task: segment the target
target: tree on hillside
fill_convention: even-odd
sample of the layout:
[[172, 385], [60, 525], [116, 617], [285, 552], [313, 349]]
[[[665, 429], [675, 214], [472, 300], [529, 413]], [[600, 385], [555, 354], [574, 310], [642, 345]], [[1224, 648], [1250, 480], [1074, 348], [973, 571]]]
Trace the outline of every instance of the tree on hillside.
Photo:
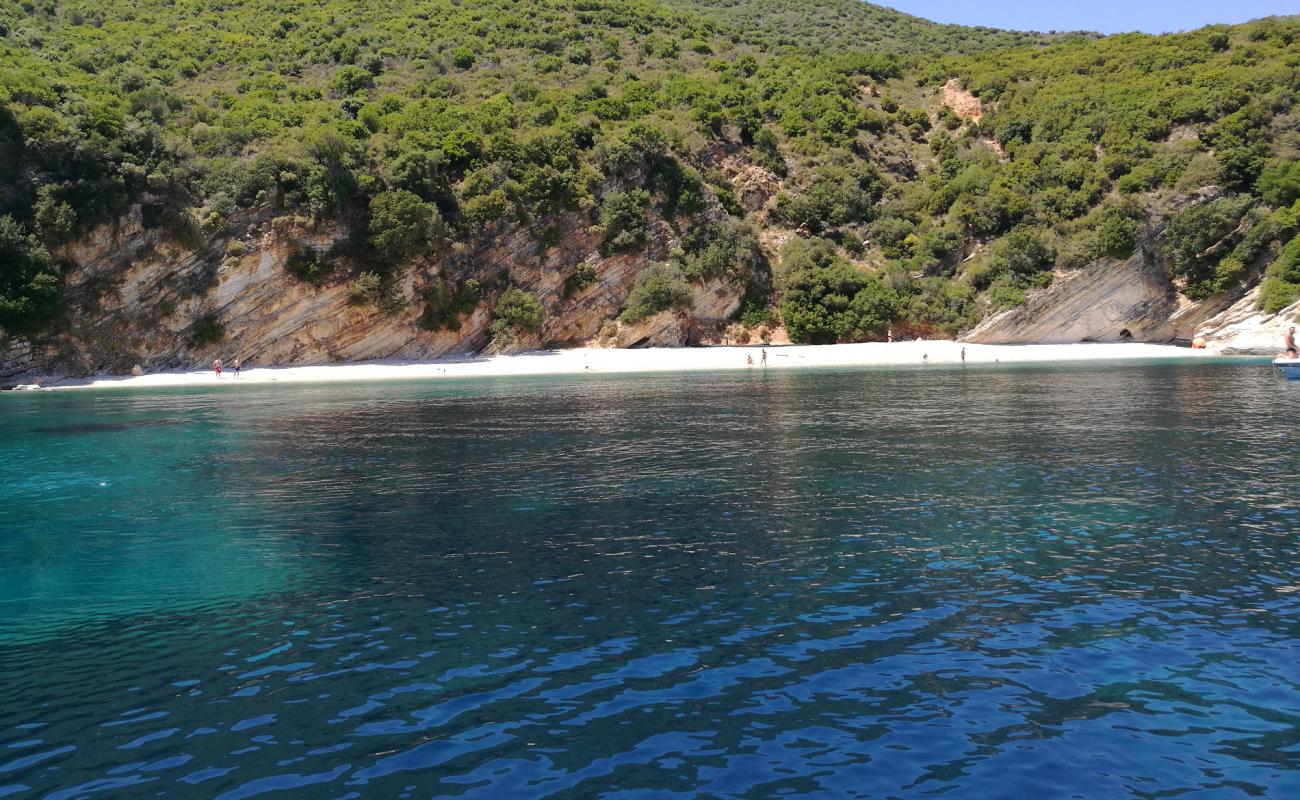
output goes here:
[[400, 189], [382, 192], [371, 201], [369, 208], [370, 243], [379, 258], [389, 263], [397, 263], [424, 253], [441, 234], [442, 229], [440, 217], [435, 206], [422, 200], [412, 192]]

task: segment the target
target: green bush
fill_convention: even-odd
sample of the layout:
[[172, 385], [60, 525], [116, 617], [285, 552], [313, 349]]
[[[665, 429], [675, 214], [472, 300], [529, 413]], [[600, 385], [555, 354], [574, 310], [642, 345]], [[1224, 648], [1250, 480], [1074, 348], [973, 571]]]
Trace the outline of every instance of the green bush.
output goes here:
[[377, 273], [369, 271], [364, 271], [348, 286], [348, 298], [350, 303], [356, 305], [379, 302], [383, 295], [383, 281], [381, 276]]
[[1008, 274], [1003, 274], [993, 280], [989, 286], [987, 294], [991, 307], [996, 310], [1000, 310], [1021, 305], [1025, 302], [1027, 296], [1023, 282]]
[[285, 261], [285, 269], [299, 280], [317, 285], [323, 282], [326, 271], [326, 256], [320, 251], [305, 244], [295, 249]]
[[1259, 308], [1267, 313], [1276, 313], [1300, 298], [1300, 236], [1295, 236], [1283, 247], [1276, 260], [1267, 268], [1260, 292]]
[[506, 346], [514, 342], [517, 338], [517, 331], [506, 319], [494, 319], [489, 326], [489, 335], [492, 342], [499, 346]]
[[516, 334], [525, 332], [536, 333], [541, 331], [544, 321], [544, 310], [540, 301], [535, 295], [516, 287], [511, 287], [504, 292], [498, 300], [494, 310], [494, 321], [493, 326], [494, 334], [499, 327], [498, 323], [502, 323]]
[[331, 87], [338, 96], [348, 97], [354, 95], [363, 90], [374, 87], [374, 79], [372, 74], [366, 70], [359, 67], [349, 65], [342, 67], [335, 71], [331, 81]]
[[784, 177], [788, 171], [787, 165], [780, 151], [778, 136], [770, 128], [761, 128], [753, 135], [754, 160], [757, 164], [771, 171], [776, 175]]
[[0, 329], [12, 334], [33, 334], [45, 328], [58, 316], [62, 308], [62, 290], [59, 275], [48, 253], [35, 236], [26, 233], [20, 225], [8, 216], [0, 216]]
[[1000, 278], [1023, 286], [1041, 272], [1051, 268], [1056, 257], [1056, 251], [1040, 230], [1023, 226], [1013, 230], [993, 245], [982, 260], [967, 270], [967, 277], [975, 288], [987, 288]]
[[455, 48], [451, 53], [451, 59], [453, 66], [458, 69], [465, 70], [470, 68], [474, 65], [476, 58], [474, 52], [464, 47]]
[[696, 225], [684, 238], [686, 256], [683, 271], [687, 279], [695, 283], [722, 278], [738, 284], [747, 283], [764, 271], [766, 266], [757, 233], [750, 224], [742, 220], [729, 218], [722, 221]]
[[601, 250], [603, 254], [608, 255], [635, 250], [644, 244], [648, 235], [647, 209], [651, 199], [649, 192], [641, 189], [628, 192], [616, 192], [605, 197], [600, 206], [598, 223], [592, 229], [602, 234]]
[[1216, 265], [1220, 259], [1229, 254], [1241, 235], [1240, 225], [1251, 204], [1250, 197], [1224, 197], [1216, 200], [1190, 204], [1171, 216], [1160, 239], [1162, 252], [1168, 260], [1171, 275], [1187, 279], [1186, 294], [1194, 299], [1201, 299], [1223, 289], [1215, 280]]
[[812, 186], [802, 195], [783, 195], [779, 197], [773, 213], [777, 220], [798, 228], [812, 232], [820, 232], [853, 222], [866, 222], [871, 219], [874, 206], [883, 193], [884, 183], [878, 171], [867, 163], [850, 168], [834, 166], [821, 168], [814, 173]]
[[597, 273], [594, 265], [585, 262], [578, 265], [571, 274], [566, 277], [563, 287], [563, 296], [568, 298], [594, 283], [597, 277]]
[[78, 221], [76, 213], [68, 203], [61, 200], [56, 187], [47, 185], [40, 188], [37, 193], [37, 199], [33, 209], [36, 225], [43, 239], [52, 244], [58, 244], [69, 240], [78, 230]]
[[1268, 203], [1279, 206], [1288, 206], [1300, 199], [1300, 161], [1295, 160], [1287, 161], [1278, 160], [1271, 163], [1261, 172], [1258, 182], [1258, 189], [1263, 199]]
[[625, 324], [631, 324], [666, 310], [687, 310], [693, 305], [693, 293], [689, 283], [679, 267], [673, 264], [662, 263], [651, 265], [640, 273], [618, 319]]
[[398, 189], [382, 192], [369, 203], [369, 243], [381, 260], [391, 264], [425, 253], [442, 233], [440, 216], [435, 206], [422, 200], [412, 192]]
[[498, 188], [484, 194], [476, 195], [467, 199], [460, 207], [461, 226], [468, 231], [478, 231], [485, 227], [509, 218], [511, 206], [505, 191]]
[[1096, 238], [1096, 249], [1099, 254], [1118, 260], [1128, 259], [1136, 249], [1141, 228], [1138, 216], [1141, 212], [1132, 206], [1108, 206], [1102, 212], [1095, 230]]
[[434, 278], [424, 289], [422, 293], [424, 308], [419, 322], [422, 328], [433, 331], [444, 329], [458, 331], [461, 326], [461, 319], [475, 309], [482, 299], [482, 291], [479, 282], [472, 279], [459, 281], [453, 285], [443, 278]]
[[221, 342], [225, 337], [225, 329], [223, 324], [215, 314], [208, 314], [196, 321], [191, 332], [191, 341], [194, 347], [200, 347]]
[[881, 277], [860, 271], [839, 256], [833, 243], [824, 239], [792, 240], [782, 251], [781, 274], [782, 295], [781, 315], [792, 342], [827, 344], [843, 341], [860, 341], [884, 337], [886, 330], [898, 317], [902, 301], [895, 289]]

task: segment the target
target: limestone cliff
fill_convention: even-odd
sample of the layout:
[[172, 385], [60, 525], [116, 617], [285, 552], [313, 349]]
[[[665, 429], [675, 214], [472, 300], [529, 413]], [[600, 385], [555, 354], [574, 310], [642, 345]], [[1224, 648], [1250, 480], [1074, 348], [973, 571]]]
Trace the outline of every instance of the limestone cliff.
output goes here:
[[1179, 301], [1176, 290], [1150, 252], [1139, 251], [1126, 261], [1103, 259], [1078, 270], [1059, 273], [1048, 288], [1031, 293], [1026, 303], [989, 317], [964, 337], [965, 341], [990, 344], [1067, 343], [1083, 341], [1166, 341], [1178, 335], [1167, 328], [1171, 317], [1178, 309]]
[[[312, 364], [373, 359], [423, 359], [482, 351], [491, 347], [489, 330], [495, 298], [507, 282], [537, 295], [546, 311], [542, 331], [518, 337], [509, 350], [592, 344], [604, 327], [607, 335], [597, 343], [613, 346], [683, 345], [718, 337], [740, 304], [744, 288], [720, 280], [694, 286], [694, 307], [688, 312], [666, 312], [629, 327], [614, 322], [639, 274], [650, 263], [664, 259], [682, 243], [670, 222], [652, 216], [645, 245], [632, 253], [604, 257], [599, 253], [600, 237], [585, 214], [573, 211], [550, 221], [558, 233], [552, 246], [540, 246], [534, 232], [521, 225], [500, 225], [478, 237], [479, 247], [434, 252], [400, 268], [380, 302], [357, 302], [349, 288], [360, 267], [341, 257], [330, 276], [316, 284], [295, 278], [287, 268], [291, 257], [305, 247], [324, 252], [346, 241], [351, 232], [339, 222], [312, 228], [300, 219], [252, 213], [233, 221], [234, 234], [203, 235], [185, 247], [164, 229], [148, 227], [138, 205], [114, 224], [102, 226], [56, 254], [66, 263], [67, 316], [59, 331], [36, 340], [0, 339], [0, 386], [38, 375], [76, 375], [129, 372], [137, 363], [147, 371], [202, 367], [218, 357], [256, 364]], [[451, 329], [430, 330], [421, 324], [427, 288], [442, 280], [476, 280], [484, 287], [483, 300]], [[593, 268], [594, 280], [566, 296], [565, 279], [581, 265]], [[220, 341], [204, 341], [203, 325], [220, 325]]]
[[1021, 344], [1099, 342], [1187, 343], [1200, 337], [1209, 349], [1228, 354], [1272, 355], [1278, 351], [1285, 329], [1300, 316], [1300, 302], [1274, 314], [1263, 314], [1255, 309], [1259, 294], [1257, 273], [1235, 288], [1200, 300], [1189, 299], [1169, 276], [1152, 236], [1127, 261], [1103, 258], [1078, 269], [1057, 271], [1049, 287], [1031, 292], [1024, 304], [989, 316], [960, 339], [973, 343], [992, 344]]

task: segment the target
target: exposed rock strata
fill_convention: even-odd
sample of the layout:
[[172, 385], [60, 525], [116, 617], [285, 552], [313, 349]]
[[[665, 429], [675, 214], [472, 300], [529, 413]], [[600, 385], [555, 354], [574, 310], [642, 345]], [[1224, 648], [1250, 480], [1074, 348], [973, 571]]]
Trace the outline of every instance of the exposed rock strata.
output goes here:
[[961, 83], [957, 78], [950, 78], [942, 88], [942, 102], [961, 118], [979, 122], [983, 114], [983, 107], [980, 99], [968, 91], [962, 88]]
[[1165, 329], [1170, 318], [1178, 309], [1178, 294], [1161, 267], [1147, 254], [1139, 251], [1126, 261], [1103, 259], [1080, 269], [1059, 274], [1050, 287], [1032, 293], [1025, 304], [989, 317], [964, 337], [965, 341], [990, 344], [1067, 343], [1083, 341], [1164, 341], [1174, 338]]
[[1260, 291], [1257, 286], [1238, 301], [1220, 313], [1206, 320], [1197, 333], [1206, 340], [1207, 347], [1217, 352], [1232, 355], [1274, 355], [1280, 353], [1287, 328], [1296, 324], [1300, 316], [1300, 301], [1275, 314], [1266, 314], [1254, 308]]
[[[667, 221], [652, 217], [647, 244], [633, 253], [603, 257], [598, 254], [599, 237], [585, 214], [573, 212], [551, 220], [559, 234], [553, 247], [539, 247], [534, 232], [519, 224], [485, 232], [478, 248], [434, 253], [400, 269], [384, 302], [356, 304], [350, 296], [350, 283], [361, 266], [337, 258], [338, 268], [318, 286], [296, 279], [285, 268], [293, 253], [306, 246], [325, 253], [351, 233], [339, 224], [309, 229], [302, 220], [253, 216], [234, 221], [239, 235], [201, 235], [190, 249], [177, 244], [165, 231], [146, 227], [138, 206], [112, 225], [101, 226], [57, 254], [75, 267], [66, 276], [67, 323], [59, 333], [33, 341], [0, 338], [0, 385], [10, 385], [37, 374], [76, 375], [129, 372], [137, 363], [147, 371], [202, 367], [219, 356], [227, 360], [238, 357], [251, 364], [313, 364], [372, 359], [423, 359], [481, 351], [489, 346], [492, 306], [507, 282], [536, 294], [547, 312], [541, 333], [520, 336], [507, 350], [586, 344], [596, 338], [607, 321], [617, 317], [640, 272], [650, 263], [667, 258], [681, 243]], [[621, 331], [617, 343], [681, 345], [719, 336], [728, 317], [740, 306], [743, 288], [714, 281], [695, 288], [695, 307], [686, 314], [656, 315], [654, 323]], [[458, 330], [421, 328], [425, 291], [433, 281], [444, 278], [478, 280], [485, 289], [483, 303], [459, 320]], [[564, 279], [583, 263], [595, 268], [595, 282], [565, 297]], [[219, 321], [225, 336], [217, 343], [195, 344], [195, 334], [203, 320]]]
[[990, 316], [961, 340], [987, 344], [1069, 343], [1086, 341], [1168, 343], [1203, 338], [1210, 349], [1229, 354], [1275, 354], [1285, 330], [1300, 314], [1300, 303], [1292, 306], [1273, 316], [1255, 310], [1259, 287], [1227, 292], [1198, 301], [1189, 300], [1167, 276], [1164, 266], [1149, 251], [1140, 251], [1126, 261], [1102, 259], [1077, 270], [1060, 273], [1050, 287], [1032, 292], [1024, 305]]

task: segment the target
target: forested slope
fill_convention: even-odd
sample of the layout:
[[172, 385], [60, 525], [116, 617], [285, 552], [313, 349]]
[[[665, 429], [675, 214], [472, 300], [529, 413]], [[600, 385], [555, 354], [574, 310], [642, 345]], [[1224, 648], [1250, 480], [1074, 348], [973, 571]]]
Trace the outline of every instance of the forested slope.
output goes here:
[[[277, 295], [303, 319], [315, 298], [346, 294], [353, 334], [384, 327], [383, 347], [419, 355], [484, 347], [621, 340], [616, 331], [666, 313], [689, 318], [707, 289], [735, 322], [729, 331], [684, 327], [686, 340], [787, 333], [795, 341], [826, 342], [881, 338], [887, 329], [955, 335], [1068, 271], [1098, 260], [1149, 252], [1191, 300], [1243, 292], [1267, 271], [1260, 304], [1275, 311], [1300, 296], [1300, 245], [1295, 238], [1300, 187], [1300, 21], [1283, 18], [1167, 36], [1034, 35], [938, 25], [851, 0], [490, 0], [486, 2], [297, 0], [0, 2], [0, 338], [20, 342], [33, 368], [112, 369], [134, 361], [176, 365], [204, 357], [242, 320], [235, 294]], [[385, 354], [374, 348], [312, 350], [313, 357]], [[241, 292], [220, 292], [229, 275], [239, 275]], [[116, 329], [130, 332], [109, 347], [99, 342]]]

